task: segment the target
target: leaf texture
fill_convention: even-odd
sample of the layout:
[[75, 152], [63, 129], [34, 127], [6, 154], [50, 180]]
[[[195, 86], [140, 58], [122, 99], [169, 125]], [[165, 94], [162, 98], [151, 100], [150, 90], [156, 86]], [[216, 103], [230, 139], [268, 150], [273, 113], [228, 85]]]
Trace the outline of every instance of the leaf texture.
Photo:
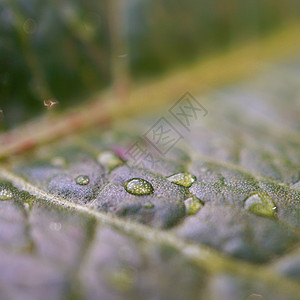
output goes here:
[[[0, 299], [201, 299], [291, 299], [299, 299], [300, 261], [300, 164], [299, 105], [300, 65], [297, 60], [270, 67], [257, 78], [222, 88], [207, 95], [203, 104], [208, 111], [208, 116], [194, 122], [182, 143], [172, 148], [164, 157], [157, 155], [154, 164], [146, 160], [139, 167], [123, 157], [125, 150], [156, 122], [156, 118], [124, 124], [116, 123], [115, 128], [103, 130], [99, 127], [73, 134], [65, 139], [36, 149], [20, 156], [11, 156], [0, 169], [0, 253]], [[195, 181], [186, 185], [172, 182], [172, 174], [192, 174]], [[144, 180], [131, 192], [126, 188], [127, 183], [136, 178]], [[193, 205], [194, 210], [189, 211], [188, 198]]]

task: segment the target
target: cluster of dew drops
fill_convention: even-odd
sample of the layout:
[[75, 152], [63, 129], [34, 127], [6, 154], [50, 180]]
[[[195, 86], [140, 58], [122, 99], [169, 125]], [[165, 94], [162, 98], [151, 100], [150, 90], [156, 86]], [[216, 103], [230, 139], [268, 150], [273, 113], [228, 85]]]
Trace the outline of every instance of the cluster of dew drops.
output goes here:
[[[257, 214], [268, 216], [275, 216], [277, 208], [271, 198], [264, 194], [257, 193], [259, 194], [251, 195], [245, 202], [245, 208]], [[124, 189], [132, 195], [141, 196], [149, 195], [154, 193], [154, 186], [148, 181], [141, 178], [134, 178], [127, 180], [124, 184]], [[166, 179], [175, 184], [188, 188], [196, 181], [196, 177], [188, 172], [174, 174], [166, 178]], [[99, 162], [111, 170], [124, 162], [113, 153], [107, 151], [100, 154], [98, 158]], [[191, 195], [185, 202], [187, 214], [191, 215], [196, 213], [204, 204], [195, 195]], [[5, 185], [0, 188], [0, 200], [9, 200], [13, 198], [14, 194], [12, 190], [7, 186]], [[76, 184], [84, 186], [90, 184], [90, 178], [86, 175], [80, 175], [75, 178]], [[149, 202], [144, 205], [148, 208], [153, 208], [153, 204]]]
[[[148, 181], [144, 179], [140, 178], [133, 178], [128, 180], [124, 184], [124, 189], [129, 193], [133, 195], [140, 196], [150, 195], [154, 193], [154, 188], [152, 184]], [[167, 180], [175, 184], [188, 188], [196, 181], [196, 177], [189, 173], [177, 173], [167, 177]], [[98, 156], [98, 160], [101, 164], [105, 166], [111, 170], [119, 165], [123, 163], [116, 155], [109, 152], [104, 152]], [[187, 199], [185, 202], [188, 214], [193, 214], [199, 210], [202, 206], [199, 199], [192, 197], [191, 199]], [[90, 181], [89, 177], [85, 175], [80, 175], [75, 178], [76, 184], [81, 185], [88, 185]], [[152, 208], [155, 206], [150, 202], [145, 203], [145, 208]]]

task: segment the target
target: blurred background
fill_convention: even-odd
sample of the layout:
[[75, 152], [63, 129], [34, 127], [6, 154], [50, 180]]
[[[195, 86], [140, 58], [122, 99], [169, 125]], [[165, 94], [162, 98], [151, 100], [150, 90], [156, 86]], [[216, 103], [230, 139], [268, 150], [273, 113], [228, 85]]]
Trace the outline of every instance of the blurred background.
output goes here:
[[0, 0], [0, 107], [2, 111], [1, 128], [6, 129], [16, 126], [46, 110], [44, 106], [59, 101], [58, 110], [63, 110], [83, 102], [99, 91], [112, 88], [123, 91], [130, 88], [132, 82], [142, 82], [180, 67], [215, 53], [221, 53], [235, 44], [263, 37], [287, 23], [296, 19], [300, 13], [300, 1], [293, 0], [135, 0]]

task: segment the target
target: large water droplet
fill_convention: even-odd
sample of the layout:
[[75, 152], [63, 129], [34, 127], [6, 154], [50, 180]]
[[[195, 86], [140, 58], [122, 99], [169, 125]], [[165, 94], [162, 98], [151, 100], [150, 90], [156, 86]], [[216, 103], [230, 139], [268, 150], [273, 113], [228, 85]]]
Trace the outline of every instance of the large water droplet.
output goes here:
[[111, 170], [124, 163], [114, 152], [108, 151], [104, 151], [99, 154], [97, 159], [99, 163], [100, 163], [105, 167], [106, 167], [110, 170]]
[[245, 202], [244, 206], [247, 210], [260, 215], [273, 217], [275, 215], [277, 207], [276, 206], [273, 201], [267, 194], [263, 193], [257, 193], [259, 194], [254, 194], [245, 200]]
[[197, 213], [203, 206], [203, 205], [199, 199], [197, 197], [193, 196], [184, 201], [186, 209], [186, 214], [189, 215], [193, 215]]
[[13, 198], [13, 192], [8, 188], [1, 188], [0, 191], [0, 200], [9, 200]]
[[166, 178], [170, 181], [175, 184], [183, 186], [187, 188], [188, 188], [196, 181], [196, 177], [193, 175], [189, 173], [179, 173], [172, 175]]
[[80, 185], [85, 185], [89, 184], [90, 181], [88, 176], [83, 175], [79, 175], [81, 176], [78, 176], [75, 180], [76, 183]]
[[153, 186], [147, 181], [143, 179], [139, 178], [134, 178], [129, 180], [125, 183], [125, 187], [126, 191], [134, 195], [148, 195], [153, 193], [154, 191]]

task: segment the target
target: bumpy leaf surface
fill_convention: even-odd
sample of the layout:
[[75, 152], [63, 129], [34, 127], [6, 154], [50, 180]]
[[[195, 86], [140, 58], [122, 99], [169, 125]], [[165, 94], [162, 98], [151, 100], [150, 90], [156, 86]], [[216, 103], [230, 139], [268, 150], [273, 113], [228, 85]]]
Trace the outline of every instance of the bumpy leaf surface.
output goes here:
[[[11, 158], [0, 170], [0, 299], [112, 299], [209, 299], [213, 300], [268, 299], [300, 299], [300, 122], [300, 64], [294, 61], [268, 69], [257, 78], [212, 92], [202, 103], [208, 111], [208, 115], [194, 122], [182, 143], [171, 149], [164, 157], [157, 155], [154, 162], [145, 160], [138, 167], [124, 157], [127, 148], [156, 122], [155, 118], [136, 124], [109, 129], [94, 128], [42, 147], [21, 156]], [[195, 182], [180, 185], [168, 177], [178, 173], [188, 173], [195, 176]], [[128, 183], [133, 179], [144, 179], [133, 185], [128, 189]], [[181, 126], [174, 121], [174, 126]]]

